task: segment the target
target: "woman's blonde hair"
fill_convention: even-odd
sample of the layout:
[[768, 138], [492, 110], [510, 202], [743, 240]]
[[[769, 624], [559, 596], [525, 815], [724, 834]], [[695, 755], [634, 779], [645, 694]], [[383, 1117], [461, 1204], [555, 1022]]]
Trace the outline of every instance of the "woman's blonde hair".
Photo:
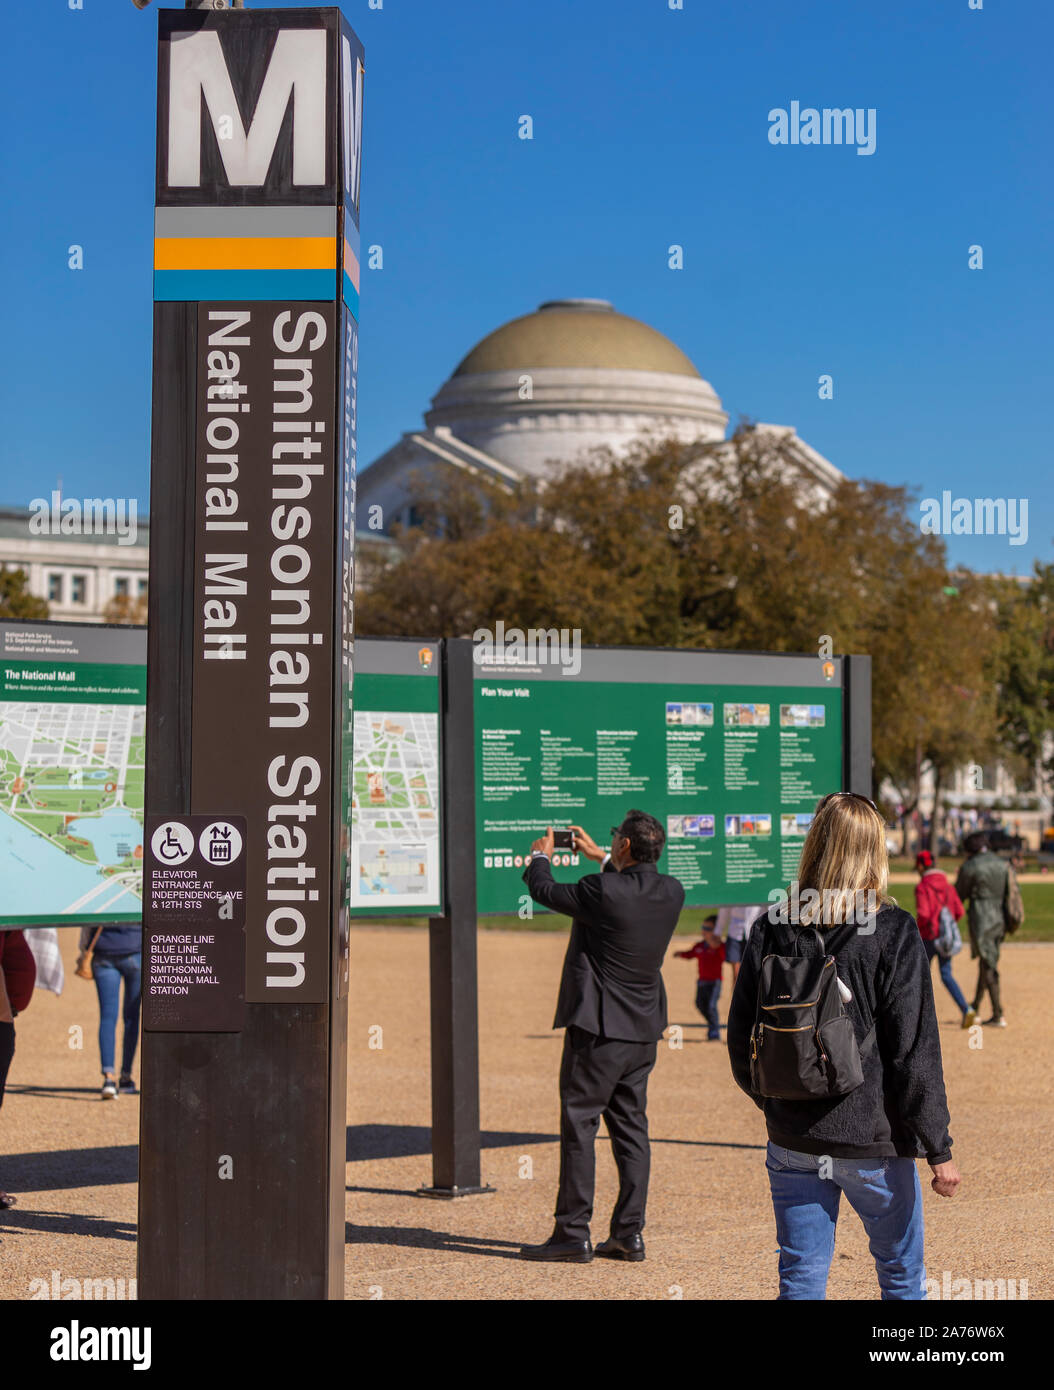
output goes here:
[[802, 924], [822, 926], [873, 917], [881, 905], [894, 901], [888, 895], [888, 859], [884, 821], [872, 801], [858, 794], [837, 791], [820, 799], [802, 850], [798, 872], [799, 893], [806, 901], [799, 914]]

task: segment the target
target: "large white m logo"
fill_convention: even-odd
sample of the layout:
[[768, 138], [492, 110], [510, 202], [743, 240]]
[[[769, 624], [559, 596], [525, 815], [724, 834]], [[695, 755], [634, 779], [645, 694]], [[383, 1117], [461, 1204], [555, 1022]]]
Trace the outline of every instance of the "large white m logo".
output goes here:
[[209, 30], [173, 34], [170, 47], [168, 159], [168, 187], [200, 186], [201, 95], [205, 100], [230, 186], [264, 185], [286, 109], [293, 99], [293, 184], [324, 185], [326, 173], [326, 30], [290, 30], [278, 33], [248, 132], [244, 127], [217, 32]]

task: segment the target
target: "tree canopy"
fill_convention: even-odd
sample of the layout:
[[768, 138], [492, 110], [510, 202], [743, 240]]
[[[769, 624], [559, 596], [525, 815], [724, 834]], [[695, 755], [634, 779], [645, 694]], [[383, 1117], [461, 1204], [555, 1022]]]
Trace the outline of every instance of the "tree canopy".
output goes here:
[[870, 653], [873, 665], [873, 737], [875, 785], [888, 777], [910, 803], [920, 762], [932, 764], [939, 779], [964, 762], [1008, 753], [1033, 766], [1052, 724], [1051, 693], [1054, 688], [1054, 566], [1039, 570], [1031, 586], [948, 569], [941, 537], [921, 534], [909, 490], [874, 481], [841, 479], [825, 499], [810, 486], [785, 439], [745, 424], [727, 441], [689, 448], [672, 441], [616, 457], [605, 450], [510, 492], [461, 474], [418, 480], [411, 490], [415, 526], [399, 533], [400, 559], [367, 561], [357, 608], [358, 630], [366, 635], [467, 636], [502, 619], [507, 627], [580, 629], [582, 643], [805, 652]]
[[0, 565], [0, 618], [36, 620], [47, 619], [49, 611], [47, 602], [30, 594], [27, 589], [28, 577], [23, 569], [12, 569]]
[[134, 596], [119, 593], [109, 600], [103, 611], [103, 622], [125, 625], [146, 624], [148, 613], [148, 600], [145, 594]]

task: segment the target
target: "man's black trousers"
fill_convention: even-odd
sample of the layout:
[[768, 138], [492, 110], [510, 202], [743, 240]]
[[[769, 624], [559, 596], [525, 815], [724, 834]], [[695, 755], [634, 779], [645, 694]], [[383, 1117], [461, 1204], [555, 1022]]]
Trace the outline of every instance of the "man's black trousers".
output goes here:
[[572, 1026], [566, 1029], [560, 1076], [561, 1112], [561, 1165], [554, 1237], [563, 1240], [588, 1239], [593, 1208], [595, 1176], [595, 1141], [601, 1114], [605, 1120], [619, 1174], [619, 1195], [611, 1220], [610, 1234], [618, 1239], [628, 1237], [643, 1229], [650, 1167], [650, 1154], [646, 1114], [647, 1081], [656, 1061], [657, 1043], [609, 1039]]

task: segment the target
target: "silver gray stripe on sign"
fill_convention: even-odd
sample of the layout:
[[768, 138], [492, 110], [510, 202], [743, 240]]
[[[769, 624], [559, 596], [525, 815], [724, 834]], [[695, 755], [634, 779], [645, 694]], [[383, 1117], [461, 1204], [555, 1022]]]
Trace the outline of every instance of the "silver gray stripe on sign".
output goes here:
[[[439, 645], [435, 640], [423, 639], [371, 639], [355, 638], [353, 665], [355, 675], [373, 675], [378, 674], [438, 676], [439, 664]], [[426, 665], [422, 662], [420, 653], [425, 649], [432, 655]]]
[[0, 656], [10, 659], [58, 662], [77, 661], [107, 664], [145, 665], [147, 658], [147, 636], [145, 626], [113, 626], [75, 623], [0, 621]]
[[337, 210], [330, 207], [269, 207], [265, 208], [219, 207], [182, 207], [178, 208], [155, 208], [155, 236], [160, 238], [179, 237], [337, 237]]
[[[841, 657], [831, 657], [835, 671], [830, 681], [823, 673], [824, 658], [802, 655], [629, 648], [615, 649], [581, 647], [571, 664], [580, 668], [568, 674], [555, 651], [546, 656], [544, 643], [538, 638], [533, 652], [522, 655], [542, 654], [542, 661], [501, 660], [502, 652], [480, 651], [479, 656], [499, 658], [474, 662], [476, 680], [567, 680], [669, 684], [786, 686], [811, 688], [842, 687], [844, 667]], [[574, 657], [573, 649], [566, 654]]]

